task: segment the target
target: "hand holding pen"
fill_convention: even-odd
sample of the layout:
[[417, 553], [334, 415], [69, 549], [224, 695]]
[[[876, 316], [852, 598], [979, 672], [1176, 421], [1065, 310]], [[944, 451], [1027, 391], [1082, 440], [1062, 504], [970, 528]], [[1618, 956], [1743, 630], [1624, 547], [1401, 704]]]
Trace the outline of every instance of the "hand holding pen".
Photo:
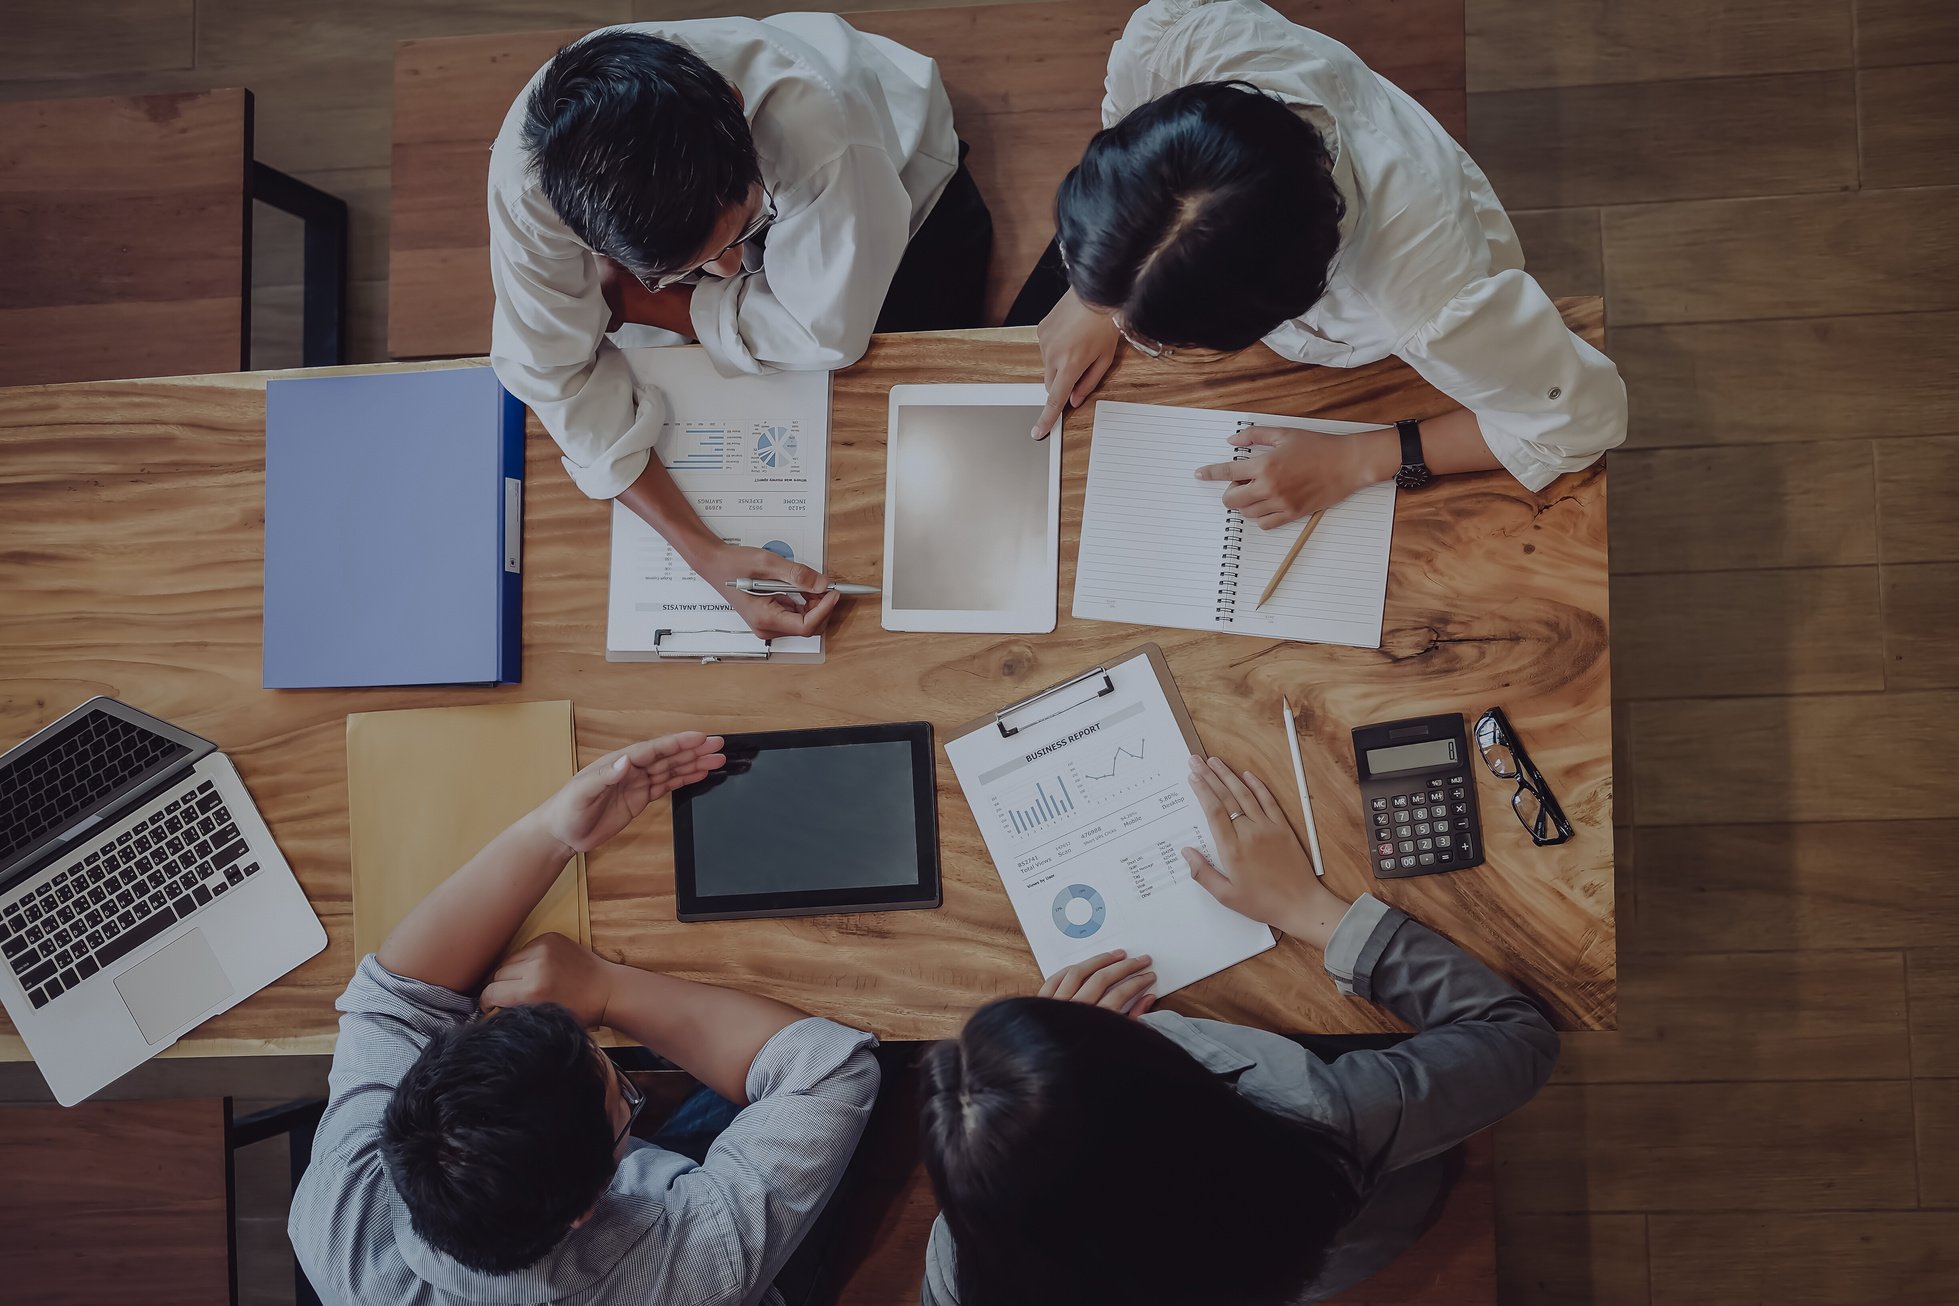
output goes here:
[[[796, 584], [782, 580], [748, 578], [744, 577], [725, 581], [725, 587], [735, 589], [744, 594], [759, 595], [788, 595], [813, 592], [800, 589]], [[879, 587], [843, 582], [830, 582], [822, 592], [850, 596], [866, 596], [882, 594]]]

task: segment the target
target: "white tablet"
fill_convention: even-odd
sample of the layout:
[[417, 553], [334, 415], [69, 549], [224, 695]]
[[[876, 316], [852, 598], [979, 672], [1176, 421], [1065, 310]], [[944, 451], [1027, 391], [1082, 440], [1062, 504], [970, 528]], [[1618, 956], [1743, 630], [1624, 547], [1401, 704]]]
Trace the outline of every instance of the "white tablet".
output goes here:
[[1028, 435], [1046, 400], [1045, 388], [1037, 384], [897, 385], [890, 392], [883, 581], [883, 627], [896, 631], [1039, 633], [1056, 628], [1062, 425], [1041, 442]]

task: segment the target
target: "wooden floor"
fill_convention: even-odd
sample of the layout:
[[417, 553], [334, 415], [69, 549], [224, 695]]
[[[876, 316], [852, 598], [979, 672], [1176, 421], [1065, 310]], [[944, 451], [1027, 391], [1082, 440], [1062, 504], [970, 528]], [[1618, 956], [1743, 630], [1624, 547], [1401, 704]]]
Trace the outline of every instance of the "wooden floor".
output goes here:
[[[1959, 516], [1951, 506], [1959, 456], [1959, 7], [1947, 0], [1469, 0], [1471, 148], [1516, 216], [1531, 263], [1552, 294], [1604, 293], [1634, 409], [1630, 447], [1611, 458], [1621, 841], [1621, 1033], [1571, 1037], [1556, 1081], [1499, 1135], [1498, 1195], [1504, 1300], [1511, 1303], [1951, 1302], [1959, 1279], [1959, 876], [1948, 848], [1959, 835], [1959, 790], [1948, 762], [1959, 700]], [[259, 158], [345, 197], [353, 207], [355, 357], [378, 358], [384, 334], [390, 51], [396, 38], [612, 21], [636, 11], [627, 0], [315, 0], [70, 0], [11, 10], [0, 46], [0, 99], [246, 84], [258, 93]], [[260, 213], [259, 366], [296, 356], [297, 238]], [[134, 1091], [198, 1086], [274, 1098], [303, 1067], [178, 1066], [141, 1073]], [[640, 0], [641, 15], [725, 11], [715, 0]], [[34, 1096], [31, 1067], [6, 1067], [0, 1096]], [[251, 1300], [279, 1300], [280, 1283], [247, 1276]]]

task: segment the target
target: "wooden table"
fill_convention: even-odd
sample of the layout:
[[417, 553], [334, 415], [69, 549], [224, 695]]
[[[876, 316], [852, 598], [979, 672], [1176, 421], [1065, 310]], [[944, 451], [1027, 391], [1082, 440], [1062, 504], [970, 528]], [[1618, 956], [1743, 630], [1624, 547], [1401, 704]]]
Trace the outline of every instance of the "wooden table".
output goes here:
[[232, 88], [189, 93], [0, 103], [0, 246], [9, 264], [0, 282], [0, 385], [213, 372], [249, 368], [253, 201], [295, 214], [305, 223], [303, 357], [308, 365], [338, 363], [343, 355], [347, 210], [344, 202], [253, 159], [254, 98], [248, 89]]
[[[1053, 233], [1054, 192], [1097, 128], [1109, 48], [1141, 0], [1044, 0], [1032, 3], [873, 11], [845, 15], [859, 29], [885, 36], [937, 60], [961, 137], [973, 148], [967, 162], [994, 216], [995, 242], [987, 296], [988, 322], [998, 322]], [[405, 41], [398, 46], [395, 70], [389, 290], [389, 351], [397, 359], [477, 354], [488, 350], [492, 304], [485, 197], [490, 146], [514, 98], [544, 61], [588, 29], [564, 29]], [[1467, 142], [1463, 0], [1273, 0], [1282, 14], [1344, 42], [1425, 106], [1457, 139]]]
[[[1503, 474], [1450, 478], [1399, 500], [1382, 648], [1362, 650], [1093, 623], [1068, 617], [1092, 423], [1072, 418], [1065, 451], [1060, 625], [1051, 636], [903, 635], [882, 631], [875, 604], [847, 605], [822, 666], [608, 664], [603, 660], [609, 511], [576, 492], [542, 430], [531, 430], [525, 511], [525, 683], [513, 687], [272, 692], [260, 690], [264, 374], [0, 390], [0, 742], [23, 737], [93, 693], [109, 693], [217, 741], [235, 760], [332, 937], [324, 954], [177, 1045], [185, 1054], [324, 1049], [331, 1045], [332, 1002], [351, 972], [344, 721], [349, 711], [567, 697], [576, 701], [580, 757], [684, 726], [733, 731], [923, 718], [952, 727], [1151, 638], [1160, 641], [1208, 747], [1271, 778], [1289, 811], [1295, 804], [1277, 702], [1284, 691], [1299, 708], [1330, 885], [1348, 895], [1371, 889], [1455, 938], [1545, 1000], [1562, 1028], [1610, 1028], [1616, 1006], [1604, 468], [1597, 466], [1532, 495]], [[608, 957], [745, 987], [902, 1039], [945, 1036], [985, 998], [1034, 989], [1039, 979], [970, 812], [945, 764], [939, 767], [945, 903], [938, 911], [678, 925], [673, 918], [670, 824], [664, 804], [589, 860], [592, 939]], [[1454, 874], [1376, 883], [1367, 869], [1348, 729], [1362, 722], [1442, 710], [1471, 714], [1503, 704], [1578, 829], [1567, 846], [1536, 850], [1506, 811], [1510, 791], [1479, 770], [1489, 865]], [[835, 377], [828, 556], [836, 574], [874, 582], [881, 572], [886, 392], [893, 383], [1035, 380], [1039, 357], [1027, 330], [878, 338], [863, 363]], [[1378, 420], [1440, 413], [1450, 405], [1397, 361], [1349, 371], [1303, 368], [1257, 349], [1202, 370], [1124, 352], [1100, 397]], [[1292, 941], [1170, 998], [1169, 1007], [1292, 1031], [1374, 1031], [1396, 1027], [1378, 1008], [1337, 995], [1308, 949]], [[1599, 300], [1565, 301], [1566, 318], [1590, 340], [1601, 336]], [[18, 1039], [3, 1033], [0, 1056], [23, 1056]]]

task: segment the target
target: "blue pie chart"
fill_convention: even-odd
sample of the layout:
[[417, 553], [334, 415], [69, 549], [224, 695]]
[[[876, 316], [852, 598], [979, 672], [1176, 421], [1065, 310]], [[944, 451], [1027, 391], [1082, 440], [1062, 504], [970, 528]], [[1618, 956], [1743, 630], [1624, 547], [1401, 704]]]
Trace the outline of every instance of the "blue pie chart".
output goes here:
[[[1072, 884], [1062, 889], [1054, 899], [1052, 913], [1055, 925], [1067, 937], [1078, 939], [1090, 937], [1099, 931], [1106, 917], [1106, 904], [1100, 893], [1088, 885]], [[1074, 920], [1069, 908], [1076, 902], [1086, 903], [1087, 909], [1086, 919]]]
[[758, 436], [756, 443], [756, 458], [762, 467], [772, 469], [787, 465], [795, 452], [795, 438], [787, 428], [777, 426], [766, 427]]

